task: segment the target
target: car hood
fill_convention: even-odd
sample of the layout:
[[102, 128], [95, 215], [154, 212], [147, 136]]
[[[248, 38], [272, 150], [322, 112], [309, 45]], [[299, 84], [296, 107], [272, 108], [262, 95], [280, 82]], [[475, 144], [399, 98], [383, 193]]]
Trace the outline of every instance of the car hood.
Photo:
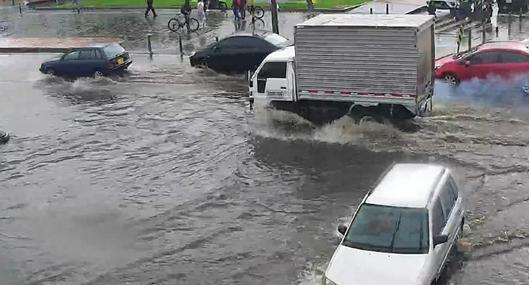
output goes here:
[[435, 66], [438, 67], [439, 67], [447, 63], [453, 62], [456, 60], [452, 57], [455, 55], [451, 54], [440, 58], [435, 61]]
[[43, 62], [43, 64], [49, 63], [56, 62], [61, 60], [62, 56], [58, 56], [51, 58]]
[[340, 245], [335, 252], [325, 274], [327, 278], [339, 285], [351, 285], [355, 284], [370, 285], [375, 285], [388, 284], [388, 280], [391, 280], [391, 284], [398, 284], [413, 285], [420, 284], [420, 278], [423, 277], [427, 254], [397, 254], [369, 251], [351, 248], [346, 246]]

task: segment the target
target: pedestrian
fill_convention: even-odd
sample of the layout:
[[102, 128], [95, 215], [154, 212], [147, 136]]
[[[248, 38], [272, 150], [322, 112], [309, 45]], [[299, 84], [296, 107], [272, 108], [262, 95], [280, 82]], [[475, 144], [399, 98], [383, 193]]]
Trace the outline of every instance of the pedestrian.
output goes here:
[[239, 21], [240, 19], [240, 0], [233, 0], [232, 3], [232, 7], [234, 15], [234, 19], [235, 21]]
[[80, 11], [80, 0], [72, 0], [72, 3], [74, 7], [74, 11], [76, 11], [79, 15]]
[[308, 12], [314, 12], [314, 5], [312, 0], [306, 0]]
[[150, 10], [151, 12], [152, 10], [153, 16], [153, 17], [157, 17], [157, 15], [153, 6], [153, 0], [146, 0], [147, 7], [145, 13], [145, 17], [147, 17]]
[[207, 21], [208, 13], [209, 5], [209, 1], [207, 0], [203, 0], [204, 5], [203, 6], [203, 11], [206, 18]]
[[430, 0], [428, 3], [427, 9], [429, 14], [430, 15], [434, 15], [435, 17], [436, 13], [436, 7], [433, 1], [434, 0]]
[[486, 6], [486, 10], [487, 22], [490, 23], [491, 23], [491, 19], [493, 14], [493, 9], [491, 1], [487, 1]]
[[205, 26], [206, 19], [206, 15], [204, 7], [205, 4], [204, 3], [202, 0], [199, 0], [197, 3], [197, 10], [199, 21], [201, 21], [203, 27], [204, 26]]
[[240, 5], [239, 9], [240, 11], [240, 15], [243, 20], [245, 19], [246, 8], [247, 2], [246, 0], [240, 0]]

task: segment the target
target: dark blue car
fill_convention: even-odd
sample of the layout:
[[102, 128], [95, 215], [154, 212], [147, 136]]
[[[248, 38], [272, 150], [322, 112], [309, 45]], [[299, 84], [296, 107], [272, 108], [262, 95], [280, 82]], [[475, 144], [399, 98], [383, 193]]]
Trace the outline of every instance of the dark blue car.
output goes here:
[[49, 60], [43, 63], [39, 69], [42, 73], [68, 77], [74, 77], [91, 76], [98, 77], [110, 74], [117, 71], [126, 70], [132, 61], [129, 55], [122, 46], [116, 43], [110, 44], [104, 44], [81, 48], [76, 48], [61, 56]]

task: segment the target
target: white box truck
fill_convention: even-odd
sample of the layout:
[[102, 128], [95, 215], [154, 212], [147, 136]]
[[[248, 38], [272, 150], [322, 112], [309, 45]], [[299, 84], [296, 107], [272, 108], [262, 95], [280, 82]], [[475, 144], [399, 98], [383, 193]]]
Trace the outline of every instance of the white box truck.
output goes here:
[[251, 103], [265, 102], [278, 109], [294, 112], [307, 119], [316, 123], [325, 123], [349, 114], [358, 122], [366, 118], [378, 120], [385, 118], [403, 120], [425, 115], [431, 111], [433, 94], [435, 49], [434, 40], [434, 17], [427, 15], [370, 15], [348, 14], [322, 14], [295, 26], [295, 45], [275, 52], [267, 56], [250, 78], [249, 87]]

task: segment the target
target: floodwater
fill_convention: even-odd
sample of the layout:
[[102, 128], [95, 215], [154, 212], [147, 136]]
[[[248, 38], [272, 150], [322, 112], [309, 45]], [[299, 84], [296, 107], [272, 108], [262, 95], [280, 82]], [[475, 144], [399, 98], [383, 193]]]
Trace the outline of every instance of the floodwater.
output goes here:
[[224, 76], [191, 68], [187, 60], [175, 55], [155, 55], [151, 61], [147, 56], [135, 54], [130, 73], [123, 77], [68, 81], [39, 74], [37, 66], [50, 55], [0, 55], [0, 128], [12, 132], [12, 141], [0, 147], [0, 284], [319, 284], [320, 275], [339, 241], [336, 228], [339, 223], [348, 221], [356, 206], [382, 172], [394, 162], [431, 162], [451, 166], [463, 186], [469, 227], [465, 234], [463, 252], [451, 265], [441, 284], [529, 284], [529, 221], [527, 217], [529, 156], [529, 104], [515, 88], [505, 88], [495, 81], [466, 83], [455, 89], [437, 83], [433, 116], [415, 120], [420, 130], [414, 133], [404, 133], [386, 125], [354, 125], [347, 117], [321, 127], [315, 127], [292, 115], [277, 111], [249, 110], [244, 78]]

